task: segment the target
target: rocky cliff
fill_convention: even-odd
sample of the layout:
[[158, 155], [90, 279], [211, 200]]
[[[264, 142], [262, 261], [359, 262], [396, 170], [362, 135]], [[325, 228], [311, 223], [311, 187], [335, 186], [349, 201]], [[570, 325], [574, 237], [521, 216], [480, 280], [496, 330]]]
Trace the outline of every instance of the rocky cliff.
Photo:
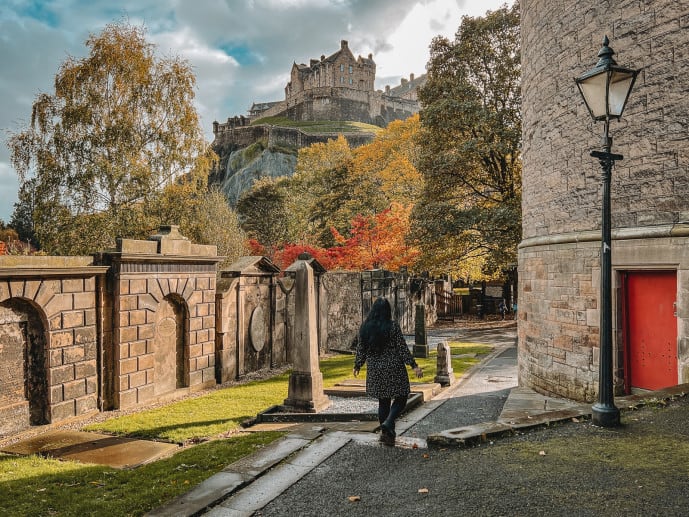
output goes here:
[[218, 173], [214, 174], [213, 181], [225, 194], [230, 204], [234, 206], [243, 192], [250, 189], [255, 180], [265, 177], [291, 176], [294, 172], [297, 159], [297, 149], [283, 148], [267, 148], [263, 142], [259, 141], [247, 147], [237, 149], [230, 152], [224, 161], [224, 165]]
[[306, 133], [298, 128], [267, 125], [253, 125], [255, 126], [221, 127], [216, 131], [213, 148], [220, 158], [220, 163], [209, 179], [210, 184], [219, 186], [227, 197], [230, 205], [235, 206], [242, 193], [250, 188], [257, 179], [268, 177], [290, 176], [294, 174], [299, 149], [320, 142], [324, 143], [343, 134], [352, 148], [369, 143], [374, 139], [374, 133], [365, 132], [337, 133], [330, 132], [316, 133]]

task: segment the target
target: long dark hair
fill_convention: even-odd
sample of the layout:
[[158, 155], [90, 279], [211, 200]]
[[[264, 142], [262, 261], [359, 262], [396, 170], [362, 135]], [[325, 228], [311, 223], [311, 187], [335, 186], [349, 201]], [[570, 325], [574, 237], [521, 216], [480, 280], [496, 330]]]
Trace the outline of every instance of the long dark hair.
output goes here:
[[388, 344], [390, 340], [390, 334], [393, 324], [391, 307], [389, 302], [386, 298], [378, 297], [374, 303], [368, 315], [360, 328], [359, 335], [360, 342], [372, 353], [380, 353]]

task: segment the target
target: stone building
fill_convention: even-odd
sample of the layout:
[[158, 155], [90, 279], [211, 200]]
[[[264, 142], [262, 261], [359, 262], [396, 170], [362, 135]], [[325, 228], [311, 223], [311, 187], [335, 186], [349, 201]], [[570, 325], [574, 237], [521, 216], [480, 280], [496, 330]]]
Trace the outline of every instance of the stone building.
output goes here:
[[374, 90], [374, 86], [376, 70], [376, 65], [371, 54], [366, 58], [361, 57], [355, 58], [350, 49], [346, 40], [342, 40], [340, 49], [328, 57], [321, 55], [320, 60], [311, 59], [309, 65], [294, 63], [291, 70], [290, 79], [285, 88], [285, 96], [288, 103], [300, 93], [322, 87], [340, 87], [365, 92]]
[[[354, 57], [346, 40], [341, 40], [339, 50], [329, 56], [321, 55], [320, 59], [311, 59], [308, 64], [294, 62], [290, 72], [290, 79], [285, 88], [285, 100], [279, 101], [254, 103], [249, 110], [249, 120], [282, 116], [296, 120], [342, 120], [364, 122], [384, 127], [391, 121], [405, 119], [421, 110], [415, 90], [427, 80], [425, 74], [415, 78], [412, 73], [409, 79], [402, 78], [399, 85], [393, 88], [386, 86], [385, 91], [375, 90], [376, 65], [372, 55]], [[229, 119], [227, 124], [214, 122], [214, 132], [216, 137], [236, 127]]]
[[618, 64], [641, 70], [621, 122], [612, 121], [613, 151], [625, 157], [616, 163], [612, 175], [613, 358], [615, 394], [689, 382], [689, 132], [689, 3], [666, 0], [647, 1], [625, 0], [610, 2], [547, 0], [521, 0], [522, 31], [523, 153], [523, 239], [519, 248], [519, 382], [538, 391], [581, 400], [594, 401], [598, 392], [599, 348], [599, 307], [601, 199], [599, 162], [588, 154], [601, 145], [602, 125], [593, 123], [572, 79], [595, 65], [604, 35], [608, 35]]

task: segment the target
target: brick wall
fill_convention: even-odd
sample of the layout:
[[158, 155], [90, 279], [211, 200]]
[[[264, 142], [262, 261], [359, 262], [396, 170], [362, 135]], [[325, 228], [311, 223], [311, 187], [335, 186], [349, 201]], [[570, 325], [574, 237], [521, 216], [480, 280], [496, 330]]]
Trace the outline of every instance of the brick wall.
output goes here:
[[[613, 151], [626, 157], [613, 170], [611, 187], [613, 239], [613, 314], [615, 381], [618, 393], [622, 388], [624, 371], [618, 293], [619, 274], [625, 270], [653, 268], [678, 270], [679, 343], [685, 343], [686, 335], [686, 259], [676, 254], [686, 243], [685, 223], [689, 220], [689, 158], [687, 126], [689, 109], [689, 3], [668, 0], [607, 2], [548, 0], [522, 0], [523, 186], [523, 238], [519, 254], [519, 367], [520, 383], [546, 392], [583, 400], [594, 400], [597, 390], [599, 313], [600, 165], [588, 153], [600, 144], [603, 126], [592, 122], [572, 79], [596, 64], [603, 37], [607, 34], [619, 65], [642, 69], [621, 122], [612, 121]], [[680, 347], [679, 368], [680, 383], [689, 381], [687, 352]]]

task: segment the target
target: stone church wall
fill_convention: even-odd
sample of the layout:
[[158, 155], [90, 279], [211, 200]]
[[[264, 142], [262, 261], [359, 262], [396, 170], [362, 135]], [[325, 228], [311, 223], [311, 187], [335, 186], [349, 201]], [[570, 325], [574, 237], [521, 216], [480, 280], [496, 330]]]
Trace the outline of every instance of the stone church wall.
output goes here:
[[611, 177], [612, 223], [614, 374], [617, 394], [624, 389], [624, 348], [620, 294], [620, 274], [632, 270], [662, 269], [677, 270], [679, 382], [689, 382], [687, 332], [689, 319], [689, 289], [686, 250], [689, 218], [689, 134], [686, 130], [689, 107], [689, 3], [669, 0], [608, 2], [548, 0], [522, 0], [523, 186], [523, 238], [519, 252], [519, 383], [544, 392], [581, 400], [593, 401], [598, 391], [599, 339], [600, 222], [601, 218], [600, 164], [588, 154], [600, 145], [603, 125], [593, 123], [572, 79], [595, 65], [604, 35], [608, 35], [618, 64], [641, 70], [621, 122], [612, 121], [613, 152], [624, 155], [624, 160], [616, 163]]

